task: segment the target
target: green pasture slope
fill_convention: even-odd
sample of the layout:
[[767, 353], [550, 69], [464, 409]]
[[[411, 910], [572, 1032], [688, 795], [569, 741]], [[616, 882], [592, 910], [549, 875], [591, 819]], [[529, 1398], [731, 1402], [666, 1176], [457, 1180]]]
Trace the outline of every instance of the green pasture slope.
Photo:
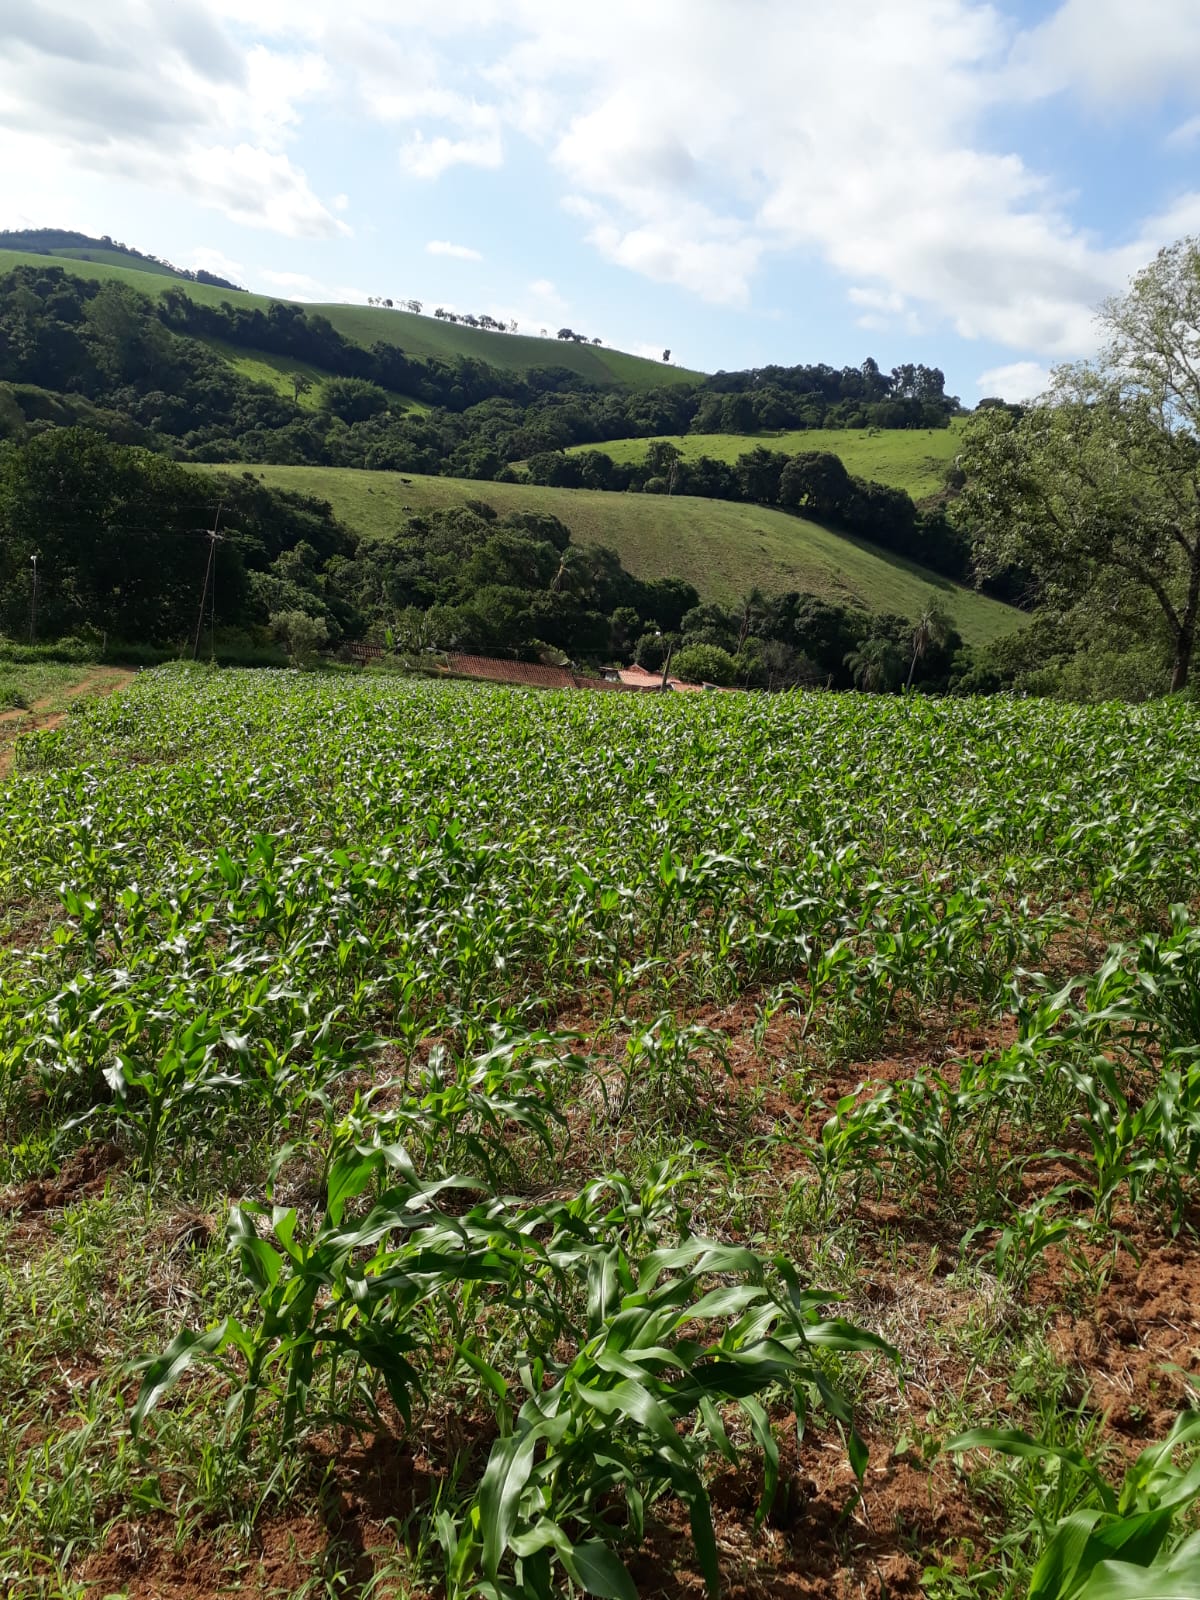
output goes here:
[[139, 258], [132, 258], [125, 252], [100, 246], [76, 246], [56, 248], [52, 251], [36, 253], [70, 260], [77, 263], [94, 263], [111, 266], [125, 270], [136, 270], [152, 276], [166, 277], [178, 283], [190, 282], [166, 264], [140, 260], [135, 268], [130, 264]]
[[[704, 456], [730, 463], [758, 446], [791, 455], [803, 451], [827, 451], [840, 457], [851, 474], [907, 491], [915, 501], [935, 494], [944, 486], [945, 474], [959, 450], [962, 419], [955, 419], [948, 428], [927, 430], [829, 429], [772, 432], [752, 434], [693, 434], [659, 437], [679, 449], [686, 460]], [[574, 447], [569, 454], [588, 449], [602, 450], [616, 462], [641, 462], [652, 439], [632, 438]]]
[[[378, 341], [395, 344], [414, 359], [471, 357], [498, 368], [524, 373], [535, 367], [562, 366], [601, 386], [620, 385], [639, 390], [697, 381], [705, 375], [618, 351], [552, 339], [496, 333], [441, 322], [430, 316], [357, 305], [303, 303], [306, 311], [325, 316], [343, 336], [366, 347]], [[142, 271], [64, 255], [0, 250], [0, 274], [18, 265], [58, 264], [82, 276], [125, 282], [151, 296], [174, 286], [199, 303], [214, 305], [226, 302], [265, 308], [283, 297], [234, 292], [174, 277], [159, 270]]]
[[[296, 466], [255, 466], [253, 472], [268, 484], [318, 496], [348, 525], [368, 537], [386, 535], [406, 514], [458, 506], [473, 498], [488, 502], [501, 514], [522, 509], [551, 512], [569, 526], [576, 541], [602, 543], [616, 549], [627, 569], [644, 578], [678, 576], [694, 584], [705, 599], [731, 600], [755, 585], [769, 591], [805, 590], [837, 602], [915, 616], [932, 589], [941, 595], [965, 640], [980, 645], [1024, 626], [1024, 614], [878, 548], [779, 510], [684, 496], [653, 496], [564, 489], [349, 469]], [[236, 471], [237, 467], [215, 466], [205, 470]]]
[[[249, 381], [268, 387], [289, 399], [295, 398], [301, 410], [316, 412], [320, 407], [324, 385], [333, 375], [315, 365], [266, 351], [245, 349], [222, 340], [207, 340], [208, 347], [220, 355], [238, 372]], [[411, 396], [389, 391], [391, 399], [406, 411], [425, 413], [431, 409], [427, 404]], [[313, 387], [296, 398], [290, 374], [300, 372], [310, 379]]]

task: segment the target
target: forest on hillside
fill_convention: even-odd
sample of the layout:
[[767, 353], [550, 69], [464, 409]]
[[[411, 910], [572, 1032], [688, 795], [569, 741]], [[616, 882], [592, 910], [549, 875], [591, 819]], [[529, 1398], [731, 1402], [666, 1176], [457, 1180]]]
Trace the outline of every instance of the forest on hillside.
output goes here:
[[[128, 442], [144, 442], [182, 458], [362, 466], [492, 479], [532, 456], [578, 444], [711, 428], [924, 427], [943, 424], [959, 409], [938, 371], [909, 365], [886, 375], [869, 359], [861, 368], [771, 367], [638, 393], [595, 387], [567, 368], [549, 367], [521, 375], [471, 359], [418, 360], [382, 340], [368, 349], [342, 337], [326, 318], [293, 304], [206, 306], [172, 285], [153, 301], [125, 284], [84, 279], [49, 263], [45, 268], [19, 267], [0, 277], [0, 382], [6, 386], [0, 429], [10, 437], [35, 424], [77, 419]], [[221, 352], [231, 346], [327, 373], [317, 409], [298, 404], [310, 381], [298, 369], [292, 394], [282, 394], [241, 378]]]
[[549, 650], [584, 661], [633, 661], [658, 669], [670, 653], [697, 677], [734, 686], [780, 689], [803, 683], [893, 689], [904, 676], [927, 688], [989, 686], [989, 671], [960, 639], [951, 619], [931, 601], [918, 639], [912, 620], [829, 603], [813, 595], [748, 593], [736, 606], [703, 604], [695, 588], [676, 578], [639, 579], [603, 545], [576, 543], [561, 519], [530, 511], [501, 515], [482, 498], [457, 509], [401, 518], [388, 538], [362, 539], [317, 498], [265, 486], [250, 472], [211, 477], [141, 448], [110, 443], [84, 428], [51, 429], [0, 455], [0, 630], [10, 635], [135, 643], [244, 657], [272, 635], [298, 660], [341, 642], [370, 638], [410, 656], [437, 649], [532, 657]]
[[[183, 463], [318, 465], [425, 472], [450, 476], [743, 499], [799, 512], [934, 570], [1038, 610], [1037, 626], [975, 658], [959, 646], [950, 620], [935, 619], [914, 642], [914, 620], [853, 614], [834, 648], [812, 631], [806, 597], [747, 596], [738, 616], [693, 618], [690, 630], [596, 578], [573, 588], [558, 565], [546, 581], [544, 552], [516, 576], [495, 547], [487, 505], [452, 558], [473, 575], [471, 595], [445, 573], [414, 573], [403, 528], [389, 557], [404, 581], [382, 584], [390, 613], [319, 561], [305, 573], [301, 600], [290, 589], [270, 596], [253, 576], [271, 566], [247, 545], [225, 586], [225, 625], [267, 628], [275, 616], [308, 617], [324, 640], [373, 625], [418, 641], [517, 651], [554, 648], [588, 657], [656, 651], [645, 639], [670, 635], [667, 646], [719, 651], [704, 676], [771, 685], [813, 680], [891, 689], [907, 678], [946, 688], [1026, 687], [1040, 692], [1154, 694], [1190, 685], [1200, 604], [1200, 562], [1191, 517], [1194, 437], [1155, 420], [1162, 377], [1148, 352], [1144, 391], [1128, 390], [1101, 366], [1063, 372], [1061, 397], [1052, 406], [981, 408], [966, 429], [955, 480], [940, 499], [916, 507], [904, 492], [854, 478], [829, 451], [785, 453], [757, 445], [732, 463], [680, 456], [661, 435], [770, 422], [799, 428], [944, 424], [960, 409], [937, 368], [766, 367], [657, 390], [600, 389], [561, 367], [516, 374], [468, 358], [417, 361], [387, 342], [366, 349], [344, 338], [325, 318], [289, 304], [197, 306], [181, 284], [152, 299], [119, 282], [96, 282], [47, 263], [0, 276], [0, 444], [7, 474], [18, 478], [48, 438], [82, 429], [92, 448], [160, 458], [143, 476]], [[141, 619], [129, 596], [149, 580], [105, 578], [61, 626], [154, 641], [186, 607], [158, 598]], [[1184, 241], [1145, 271], [1116, 311], [1131, 323], [1179, 308], [1196, 246]], [[18, 631], [31, 584], [11, 504], [3, 513], [8, 570], [3, 626]], [[250, 380], [226, 357], [228, 349], [265, 352], [290, 375], [290, 390]], [[647, 438], [644, 461], [619, 464], [597, 447], [608, 439]], [[52, 537], [66, 501], [52, 491], [25, 525]], [[316, 403], [301, 404], [313, 382], [300, 365], [322, 373]], [[97, 531], [93, 510], [82, 502], [76, 518]], [[1064, 483], [1062, 466], [1074, 460], [1084, 476]], [[433, 611], [437, 627], [412, 623]], [[1148, 485], [1140, 503], [1129, 487]]]

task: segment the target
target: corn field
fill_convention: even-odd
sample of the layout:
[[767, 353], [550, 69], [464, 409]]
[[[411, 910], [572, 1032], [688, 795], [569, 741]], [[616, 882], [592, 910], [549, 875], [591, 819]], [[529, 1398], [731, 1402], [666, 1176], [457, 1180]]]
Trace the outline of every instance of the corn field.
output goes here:
[[727, 1594], [1005, 1596], [1060, 1600], [1199, 1593], [1200, 1375], [1200, 712], [1182, 702], [1137, 707], [835, 695], [592, 696], [340, 676], [167, 668], [18, 742], [0, 836], [0, 1237], [0, 1588], [17, 1597], [267, 1595], [514, 1597]]

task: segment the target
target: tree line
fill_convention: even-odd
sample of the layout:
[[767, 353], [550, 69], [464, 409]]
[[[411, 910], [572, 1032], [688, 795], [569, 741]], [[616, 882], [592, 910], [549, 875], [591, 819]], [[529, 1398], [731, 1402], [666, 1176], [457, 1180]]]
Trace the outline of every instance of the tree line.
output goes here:
[[[616, 463], [605, 451], [541, 452], [526, 463], [529, 481], [546, 486], [695, 496], [771, 506], [802, 513], [829, 526], [864, 539], [960, 582], [970, 582], [973, 575], [973, 545], [967, 530], [952, 523], [941, 503], [918, 508], [906, 491], [850, 475], [839, 456], [824, 451], [789, 454], [760, 446], [741, 454], [733, 464], [705, 456], [688, 459], [668, 439], [651, 442], [641, 463]], [[985, 587], [998, 597], [1015, 600], [1023, 593], [1023, 581], [1017, 570], [1009, 566], [993, 573]]]
[[82, 259], [90, 259], [86, 252], [90, 250], [113, 251], [129, 257], [132, 262], [145, 261], [164, 268], [180, 279], [244, 294], [244, 287], [202, 268], [190, 269], [180, 268], [165, 258], [144, 252], [106, 235], [97, 238], [72, 230], [36, 228], [31, 229], [0, 231], [0, 248], [29, 253], [51, 253], [65, 249], [79, 250]]
[[581, 662], [638, 661], [657, 670], [672, 653], [675, 668], [718, 683], [774, 689], [805, 683], [895, 689], [908, 674], [919, 687], [946, 689], [978, 673], [978, 664], [946, 618], [930, 646], [912, 655], [913, 623], [797, 593], [770, 596], [754, 591], [734, 607], [701, 602], [696, 589], [680, 579], [639, 580], [606, 546], [576, 543], [561, 519], [534, 511], [501, 515], [482, 498], [454, 510], [401, 518], [387, 537], [364, 540], [337, 520], [327, 502], [266, 486], [249, 472], [214, 479], [140, 447], [113, 444], [86, 428], [49, 430], [0, 456], [0, 630], [21, 637], [33, 620], [33, 561], [37, 555], [37, 636], [117, 639], [185, 650], [198, 637], [261, 643], [273, 633], [293, 645], [373, 638], [406, 651], [449, 649], [532, 657], [550, 648]]
[[[908, 379], [864, 381], [861, 369], [800, 368], [770, 369], [712, 380], [741, 386], [710, 394], [694, 384], [647, 390], [599, 389], [565, 368], [507, 373], [471, 358], [418, 361], [386, 341], [365, 349], [346, 340], [325, 317], [285, 303], [200, 305], [173, 285], [156, 302], [121, 283], [97, 283], [49, 266], [17, 268], [0, 278], [0, 410], [0, 434], [18, 438], [45, 426], [86, 422], [119, 442], [143, 443], [183, 459], [326, 465], [438, 473], [490, 480], [515, 476], [517, 463], [574, 445], [686, 432], [713, 419], [713, 408], [742, 407], [738, 426], [767, 420], [866, 421], [871, 396]], [[318, 407], [300, 405], [313, 380], [296, 371], [285, 395], [246, 380], [211, 347], [211, 342], [323, 370]], [[914, 395], [883, 404], [922, 408], [931, 403]], [[936, 373], [923, 383], [926, 396], [941, 383]], [[778, 396], [789, 397], [794, 409], [778, 411]]]

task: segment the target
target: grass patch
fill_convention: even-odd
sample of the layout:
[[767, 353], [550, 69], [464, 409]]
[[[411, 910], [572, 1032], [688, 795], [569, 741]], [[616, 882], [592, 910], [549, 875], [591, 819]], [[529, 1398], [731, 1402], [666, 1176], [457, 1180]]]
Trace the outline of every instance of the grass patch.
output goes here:
[[[312, 387], [298, 397], [297, 403], [302, 411], [313, 412], [320, 410], [323, 389], [331, 374], [313, 364], [263, 351], [250, 353], [237, 346], [221, 340], [204, 340], [207, 345], [226, 360], [233, 368], [249, 381], [264, 385], [288, 399], [297, 399], [291, 379], [293, 373], [301, 373], [310, 380]], [[391, 401], [406, 411], [423, 414], [431, 410], [427, 404], [414, 398], [388, 390]]]
[[544, 510], [563, 519], [577, 541], [602, 543], [616, 549], [627, 569], [644, 578], [676, 576], [695, 584], [704, 599], [732, 600], [756, 585], [771, 592], [806, 590], [839, 603], [916, 616], [933, 588], [939, 592], [968, 643], [981, 644], [1026, 625], [1024, 614], [885, 551], [780, 510], [705, 499], [586, 491], [324, 467], [269, 466], [251, 468], [267, 483], [320, 496], [349, 525], [368, 536], [384, 535], [409, 513], [459, 506], [469, 499], [482, 499], [501, 511]]
[[[954, 419], [948, 428], [923, 430], [835, 429], [796, 430], [750, 434], [690, 434], [659, 437], [679, 448], [687, 460], [705, 456], [732, 464], [742, 454], [760, 446], [789, 455], [805, 451], [826, 451], [838, 456], [851, 474], [907, 491], [915, 501], [937, 494], [944, 486], [946, 473], [958, 452], [963, 419]], [[592, 449], [602, 450], [616, 462], [641, 462], [652, 439], [633, 438], [575, 447], [569, 453]]]
[[0, 659], [0, 712], [15, 709], [27, 710], [48, 701], [47, 709], [57, 709], [56, 702], [63, 693], [96, 671], [94, 667], [51, 662], [11, 662]]

